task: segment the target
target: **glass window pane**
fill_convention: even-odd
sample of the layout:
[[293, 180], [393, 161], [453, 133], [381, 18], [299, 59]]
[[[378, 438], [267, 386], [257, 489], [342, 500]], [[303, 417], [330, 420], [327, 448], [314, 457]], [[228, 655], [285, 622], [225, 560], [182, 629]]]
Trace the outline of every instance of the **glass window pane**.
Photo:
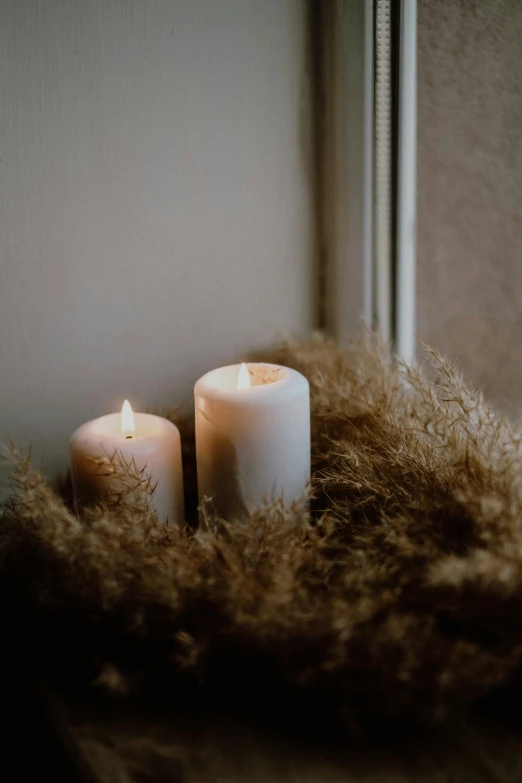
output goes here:
[[522, 406], [522, 4], [517, 0], [454, 0], [440, 3], [418, 0], [418, 31], [419, 122], [418, 131], [418, 334], [457, 362], [474, 384], [480, 386], [497, 406], [505, 407], [516, 413]]

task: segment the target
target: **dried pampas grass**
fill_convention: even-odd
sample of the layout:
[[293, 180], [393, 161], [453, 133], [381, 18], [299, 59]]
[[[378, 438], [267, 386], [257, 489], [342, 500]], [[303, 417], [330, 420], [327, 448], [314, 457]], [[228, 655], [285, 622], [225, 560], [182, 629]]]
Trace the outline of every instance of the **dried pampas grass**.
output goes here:
[[[344, 350], [319, 337], [302, 344], [284, 346], [264, 358], [299, 369], [310, 381], [312, 396], [313, 498], [311, 519], [301, 509], [270, 508], [239, 524], [204, 515], [198, 529], [168, 530], [157, 525], [146, 504], [136, 500], [132, 474], [128, 477], [131, 502], [91, 509], [79, 518], [22, 456], [14, 454], [13, 495], [4, 513], [1, 547], [3, 572], [26, 602], [26, 624], [44, 667], [77, 684], [93, 684], [111, 691], [147, 693], [169, 684], [203, 683], [218, 676], [237, 677], [245, 688], [263, 676], [298, 691], [313, 703], [342, 708], [354, 716], [393, 714], [440, 715], [515, 679], [522, 653], [522, 463], [519, 431], [489, 408], [479, 393], [468, 390], [456, 370], [432, 352], [430, 373], [394, 362], [375, 340], [361, 340]], [[190, 447], [185, 455], [190, 469]]]

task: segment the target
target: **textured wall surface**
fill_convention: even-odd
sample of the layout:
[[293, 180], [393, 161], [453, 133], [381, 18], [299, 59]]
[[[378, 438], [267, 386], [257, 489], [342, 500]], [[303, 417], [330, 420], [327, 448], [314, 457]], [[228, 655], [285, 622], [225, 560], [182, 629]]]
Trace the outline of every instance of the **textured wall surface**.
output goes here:
[[513, 413], [522, 411], [522, 3], [518, 0], [419, 0], [419, 117], [418, 334], [440, 348], [447, 355], [456, 358], [470, 380], [482, 387], [498, 406], [510, 408]]
[[314, 246], [309, 169], [309, 82], [304, 5], [300, 0], [88, 0], [0, 0], [0, 435], [31, 440], [51, 471], [66, 464], [69, 433], [84, 420], [118, 409], [126, 396], [137, 409], [191, 399], [193, 382], [203, 373], [283, 334], [308, 329], [314, 321]]

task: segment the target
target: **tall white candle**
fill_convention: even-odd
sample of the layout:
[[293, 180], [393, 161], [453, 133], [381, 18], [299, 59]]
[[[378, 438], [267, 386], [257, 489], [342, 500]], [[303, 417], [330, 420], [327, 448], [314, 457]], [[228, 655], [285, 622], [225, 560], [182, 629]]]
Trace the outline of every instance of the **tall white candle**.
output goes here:
[[118, 491], [120, 479], [111, 470], [111, 465], [131, 465], [144, 474], [144, 478], [150, 478], [150, 486], [155, 488], [151, 497], [151, 504], [160, 522], [166, 522], [171, 525], [184, 524], [184, 506], [180, 435], [176, 425], [161, 417], [142, 413], [133, 414], [127, 400], [120, 414], [110, 414], [88, 422], [75, 431], [70, 441], [70, 451], [74, 497], [77, 504], [100, 501]]
[[239, 518], [273, 500], [281, 499], [287, 505], [304, 497], [310, 477], [310, 405], [308, 380], [295, 370], [271, 364], [251, 363], [220, 368], [206, 374], [195, 384], [196, 440], [198, 489], [200, 499], [209, 498], [217, 512], [227, 519]]

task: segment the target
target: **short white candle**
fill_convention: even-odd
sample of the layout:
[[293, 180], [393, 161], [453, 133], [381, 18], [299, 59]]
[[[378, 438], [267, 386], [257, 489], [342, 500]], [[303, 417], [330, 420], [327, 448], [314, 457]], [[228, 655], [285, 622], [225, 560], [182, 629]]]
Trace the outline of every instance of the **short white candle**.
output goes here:
[[118, 491], [118, 476], [110, 473], [110, 463], [117, 465], [131, 464], [139, 471], [144, 470], [144, 477], [150, 477], [151, 487], [155, 487], [151, 502], [159, 521], [175, 525], [184, 524], [184, 506], [180, 435], [176, 425], [161, 417], [143, 413], [134, 414], [126, 400], [121, 413], [110, 414], [88, 422], [75, 431], [70, 441], [70, 451], [74, 497], [77, 504], [100, 501]]
[[297, 371], [272, 364], [252, 363], [248, 365], [233, 365], [211, 371], [198, 380], [195, 387], [197, 473], [199, 499], [208, 498], [217, 512], [227, 519], [241, 518], [267, 503], [280, 499], [287, 505], [303, 499], [310, 477], [310, 405], [308, 380]]

